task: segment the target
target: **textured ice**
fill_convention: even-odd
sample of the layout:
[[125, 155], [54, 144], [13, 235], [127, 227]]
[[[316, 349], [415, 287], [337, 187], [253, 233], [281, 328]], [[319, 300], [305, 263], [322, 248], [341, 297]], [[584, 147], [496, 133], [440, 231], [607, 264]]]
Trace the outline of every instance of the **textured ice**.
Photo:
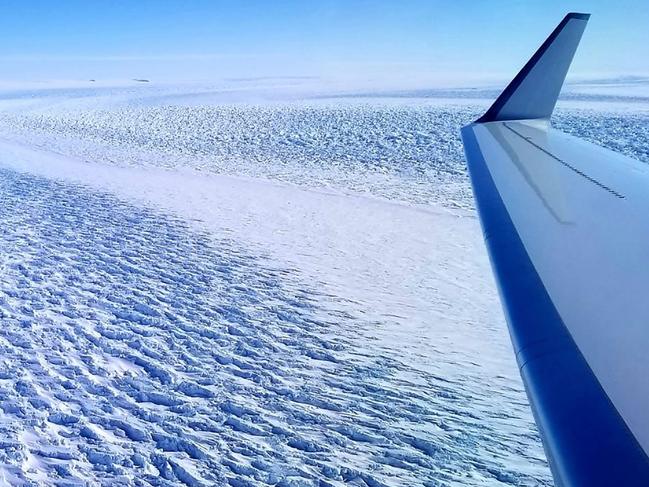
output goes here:
[[222, 174], [248, 175], [313, 186], [328, 186], [418, 203], [441, 202], [463, 206], [471, 200], [467, 185], [458, 185], [458, 175], [465, 175], [461, 142], [456, 129], [476, 117], [480, 110], [474, 106], [445, 106], [438, 103], [409, 104], [380, 101], [313, 100], [289, 103], [280, 101], [259, 105], [243, 103], [195, 106], [187, 98], [178, 103], [176, 98], [162, 97], [150, 99], [139, 94], [134, 101], [105, 108], [106, 103], [84, 94], [72, 103], [54, 103], [49, 99], [29, 99], [17, 105], [20, 109], [0, 111], [0, 126], [7, 137], [95, 162], [105, 162], [123, 165], [149, 165], [172, 168], [182, 167]]
[[[349, 485], [366, 486], [551, 485], [550, 476], [512, 355], [472, 207], [457, 129], [482, 110], [487, 101], [366, 98], [314, 99], [253, 104], [216, 102], [205, 94], [148, 90], [77, 90], [5, 94], [0, 101], [0, 324], [0, 482], [18, 485]], [[555, 117], [558, 126], [647, 161], [646, 115], [591, 109], [566, 108]]]
[[[479, 98], [492, 91], [430, 92], [430, 98], [412, 100], [405, 95], [400, 98], [318, 98], [287, 102], [279, 100], [262, 104], [236, 103], [200, 104], [209, 100], [203, 92], [175, 95], [162, 91], [132, 90], [112, 92], [92, 90], [70, 93], [64, 90], [30, 97], [19, 96], [5, 101], [6, 108], [0, 111], [0, 126], [5, 137], [90, 161], [126, 165], [192, 169], [214, 173], [261, 177], [316, 187], [331, 187], [414, 203], [436, 203], [453, 207], [472, 208], [472, 202], [458, 128], [477, 118], [487, 105], [487, 101]], [[649, 160], [648, 100], [642, 97], [638, 103], [644, 110], [621, 110], [612, 102], [599, 108], [559, 110], [553, 119], [556, 127], [644, 161]], [[568, 100], [598, 99], [596, 95], [567, 94]], [[451, 101], [439, 96], [461, 96]]]
[[[325, 295], [287, 270], [267, 268], [238, 244], [192, 231], [185, 223], [79, 187], [5, 169], [0, 170], [2, 237], [0, 308], [2, 319], [2, 445], [0, 460], [6, 479], [39, 482], [45, 479], [81, 485], [90, 477], [101, 483], [156, 485], [266, 484], [311, 485], [315, 483], [377, 485], [479, 483], [508, 478], [516, 483], [535, 483], [528, 464], [523, 475], [507, 464], [515, 456], [541, 470], [543, 462], [520, 389], [512, 378], [491, 377], [487, 385], [477, 365], [453, 377], [416, 369], [382, 342], [374, 345], [359, 306], [351, 306], [341, 297]], [[488, 399], [493, 387], [513, 406], [501, 411]], [[524, 431], [521, 437], [508, 438], [511, 427]], [[468, 360], [456, 349], [457, 362]]]
[[591, 110], [560, 110], [554, 121], [555, 127], [567, 133], [581, 137], [585, 139], [646, 163], [649, 163], [649, 112], [643, 112], [637, 113], [630, 110], [625, 112], [599, 112]]

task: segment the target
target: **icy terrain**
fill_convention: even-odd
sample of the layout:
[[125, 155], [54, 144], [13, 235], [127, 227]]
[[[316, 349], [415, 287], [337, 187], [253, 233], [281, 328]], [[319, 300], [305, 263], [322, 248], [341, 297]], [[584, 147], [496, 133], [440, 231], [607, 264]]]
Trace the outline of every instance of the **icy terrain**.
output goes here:
[[[269, 485], [446, 486], [551, 485], [551, 480], [515, 364], [475, 218], [457, 130], [487, 106], [487, 100], [467, 97], [314, 97], [243, 102], [229, 92], [157, 87], [6, 92], [0, 96], [0, 402], [0, 483], [11, 485]], [[647, 110], [609, 99], [601, 106], [575, 96], [557, 113], [557, 126], [648, 161]]]

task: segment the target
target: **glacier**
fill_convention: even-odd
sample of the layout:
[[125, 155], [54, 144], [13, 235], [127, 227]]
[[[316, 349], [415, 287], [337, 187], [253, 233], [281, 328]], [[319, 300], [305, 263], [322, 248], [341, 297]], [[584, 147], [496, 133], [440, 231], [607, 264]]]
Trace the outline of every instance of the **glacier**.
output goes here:
[[[204, 87], [151, 86], [8, 91], [0, 95], [0, 376], [0, 483], [11, 485], [99, 485], [366, 486], [553, 485], [518, 373], [475, 216], [457, 130], [485, 109], [488, 99], [442, 92], [437, 96], [266, 96], [249, 103], [250, 94]], [[595, 99], [590, 92], [584, 101], [577, 94], [561, 103], [554, 125], [649, 162], [646, 100]]]

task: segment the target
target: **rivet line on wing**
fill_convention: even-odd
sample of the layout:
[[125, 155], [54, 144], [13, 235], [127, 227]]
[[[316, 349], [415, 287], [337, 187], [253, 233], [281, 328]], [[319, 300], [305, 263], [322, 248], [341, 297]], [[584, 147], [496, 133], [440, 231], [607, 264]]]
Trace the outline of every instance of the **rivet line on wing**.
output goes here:
[[510, 126], [506, 123], [502, 123], [506, 128], [532, 145], [536, 148], [582, 177], [608, 192], [618, 198], [623, 199], [625, 198], [625, 196], [590, 176], [579, 169], [573, 166], [569, 163], [553, 154], [533, 141], [531, 137], [525, 136]]

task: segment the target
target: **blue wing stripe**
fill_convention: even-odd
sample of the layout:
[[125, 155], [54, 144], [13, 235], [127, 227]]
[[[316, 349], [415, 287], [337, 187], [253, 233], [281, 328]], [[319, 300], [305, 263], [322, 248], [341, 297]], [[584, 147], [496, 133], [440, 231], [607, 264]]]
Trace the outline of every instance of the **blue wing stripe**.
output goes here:
[[649, 459], [607, 395], [569, 333], [534, 266], [509, 215], [482, 154], [472, 124], [461, 131], [475, 197], [481, 220], [485, 240], [497, 280], [518, 362], [535, 417], [542, 434], [547, 456], [558, 485], [609, 486], [613, 485], [640, 486], [649, 485]]

